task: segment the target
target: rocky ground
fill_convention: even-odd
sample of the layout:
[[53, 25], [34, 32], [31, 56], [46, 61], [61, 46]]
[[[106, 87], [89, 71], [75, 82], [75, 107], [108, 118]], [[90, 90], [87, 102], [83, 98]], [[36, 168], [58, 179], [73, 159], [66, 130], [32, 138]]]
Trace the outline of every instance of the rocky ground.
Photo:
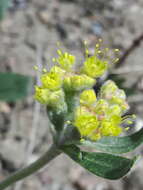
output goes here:
[[[102, 38], [105, 45], [114, 48], [119, 48], [121, 51], [120, 56], [123, 60], [113, 68], [108, 74], [115, 74], [125, 79], [124, 86], [132, 89], [136, 89], [136, 93], [129, 97], [132, 112], [137, 113], [137, 129], [143, 125], [143, 61], [143, 56], [142, 52], [143, 46], [142, 38], [143, 34], [143, 0], [112, 0], [108, 1], [104, 0], [39, 0], [20, 1], [14, 1], [7, 15], [1, 24], [0, 33], [0, 71], [11, 71], [36, 77], [38, 77], [32, 66], [40, 64], [50, 68], [52, 57], [56, 55], [57, 42], [61, 42], [61, 46], [68, 51], [73, 53], [79, 57], [76, 61], [80, 62], [83, 58], [83, 40], [87, 41], [92, 52], [97, 38]], [[0, 102], [0, 180], [21, 167], [35, 160], [45, 151], [52, 141], [50, 133], [47, 125], [48, 121], [44, 108], [35, 103], [30, 95], [26, 100], [18, 102], [14, 105], [10, 105], [4, 102]], [[14, 186], [9, 188], [9, 190], [95, 190], [141, 190], [143, 186], [142, 178], [143, 174], [143, 159], [138, 162], [130, 174], [126, 177], [120, 180], [114, 181], [104, 180], [89, 173], [73, 162], [66, 155], [61, 155], [49, 164], [49, 166], [35, 175]], [[135, 152], [143, 152], [142, 147]], [[32, 155], [29, 146], [32, 146]]]

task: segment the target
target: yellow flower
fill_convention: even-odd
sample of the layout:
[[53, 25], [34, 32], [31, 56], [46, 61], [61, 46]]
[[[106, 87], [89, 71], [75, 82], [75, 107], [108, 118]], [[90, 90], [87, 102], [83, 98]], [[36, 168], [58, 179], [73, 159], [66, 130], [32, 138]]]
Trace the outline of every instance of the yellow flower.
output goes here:
[[70, 91], [78, 91], [85, 90], [85, 89], [93, 87], [96, 81], [92, 78], [87, 76], [88, 75], [73, 75], [69, 76], [66, 76], [64, 79], [63, 85], [65, 90]]
[[93, 115], [94, 113], [92, 109], [91, 110], [88, 108], [84, 106], [81, 105], [77, 107], [75, 111], [75, 116], [77, 117], [81, 115]]
[[42, 87], [35, 86], [35, 96], [34, 94], [35, 99], [41, 103], [42, 104], [48, 104], [50, 92], [48, 89], [40, 88]]
[[66, 52], [64, 53], [60, 50], [57, 51], [59, 56], [57, 59], [54, 59], [57, 61], [61, 68], [67, 71], [71, 71], [72, 68], [74, 63], [75, 63], [75, 56], [72, 55]]
[[64, 98], [64, 92], [61, 90], [53, 91], [49, 91], [51, 90], [40, 87], [36, 86], [35, 89], [35, 99], [41, 103], [41, 104], [45, 104], [50, 107], [54, 109], [65, 109], [66, 104]]
[[106, 119], [101, 122], [101, 126], [100, 131], [102, 136], [117, 136], [121, 134], [122, 132], [122, 128], [120, 127], [121, 121], [121, 117], [116, 115], [114, 115], [109, 119], [108, 120]]
[[94, 112], [97, 114], [99, 115], [97, 116], [104, 116], [107, 111], [109, 107], [109, 106], [108, 102], [104, 99], [99, 99], [96, 103], [94, 108]]
[[83, 106], [78, 106], [76, 110], [75, 111], [75, 119], [73, 123], [74, 126], [78, 129], [80, 133], [83, 138], [89, 138], [93, 140], [98, 140], [100, 137], [100, 133], [99, 135], [98, 130], [99, 122], [95, 114], [88, 109], [87, 107]]
[[109, 116], [114, 115], [119, 115], [119, 117], [122, 113], [122, 108], [118, 105], [117, 105], [113, 104], [115, 105], [110, 105], [108, 110], [107, 111], [107, 115], [111, 115]]
[[74, 124], [78, 129], [83, 139], [84, 138], [88, 138], [95, 141], [100, 139], [101, 137], [108, 136], [118, 136], [122, 131], [121, 125], [123, 121], [122, 122], [121, 111], [121, 107], [118, 105], [112, 105], [108, 104], [107, 100], [101, 99], [99, 99], [95, 104], [91, 105], [88, 107], [85, 106], [87, 105], [82, 106], [82, 103], [76, 110], [75, 115], [75, 119]]
[[49, 89], [50, 90], [56, 90], [60, 89], [60, 88], [62, 84], [62, 78], [60, 73], [48, 72], [50, 73], [43, 74], [41, 77], [42, 86], [45, 88]]
[[76, 117], [74, 124], [78, 129], [82, 137], [88, 137], [93, 140], [97, 140], [97, 133], [96, 131], [98, 127], [99, 122], [98, 121], [95, 115], [88, 115], [84, 114], [86, 115], [82, 114], [84, 115], [78, 115], [80, 116]]
[[91, 77], [95, 78], [99, 77], [104, 74], [104, 73], [107, 69], [108, 68], [108, 64], [107, 62], [100, 59], [95, 55], [94, 56], [88, 57], [85, 61], [83, 66], [81, 70], [81, 72], [86, 74]]
[[84, 90], [80, 95], [80, 103], [81, 105], [85, 105], [89, 106], [95, 103], [96, 101], [96, 95], [94, 91], [95, 90], [89, 89], [91, 90]]

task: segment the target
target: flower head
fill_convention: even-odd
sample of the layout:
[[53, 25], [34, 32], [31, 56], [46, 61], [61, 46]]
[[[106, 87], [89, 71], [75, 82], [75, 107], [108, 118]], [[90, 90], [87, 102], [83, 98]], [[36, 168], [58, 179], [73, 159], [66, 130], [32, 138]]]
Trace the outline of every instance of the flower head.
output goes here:
[[42, 104], [44, 104], [48, 106], [49, 107], [50, 107], [55, 110], [56, 109], [65, 109], [66, 107], [64, 97], [64, 93], [61, 89], [56, 91], [51, 91], [48, 89], [47, 89], [40, 87], [36, 86], [35, 91], [35, 99], [39, 101]]
[[124, 91], [118, 88], [116, 84], [112, 81], [107, 81], [101, 88], [99, 95], [96, 99], [96, 97], [95, 93], [92, 89], [83, 91], [80, 95], [80, 105], [77, 110], [75, 116], [75, 120], [74, 124], [79, 130], [82, 136], [82, 138], [88, 138], [95, 141], [105, 136], [117, 136], [121, 134], [123, 130], [122, 126], [124, 122], [126, 124], [130, 122], [130, 120], [128, 117], [124, 120], [122, 116], [127, 109], [128, 107], [126, 101], [126, 97]]
[[50, 73], [43, 74], [41, 77], [41, 82], [43, 87], [45, 88], [54, 91], [52, 90], [56, 90], [60, 89], [60, 88], [62, 84], [62, 78], [60, 74], [55, 72], [48, 72]]
[[[44, 72], [41, 76], [41, 86], [35, 86], [35, 99], [49, 107], [51, 112], [51, 110], [55, 110], [62, 112], [58, 121], [59, 121], [64, 114], [67, 118], [62, 119], [64, 121], [68, 120], [72, 124], [78, 129], [81, 135], [81, 138], [87, 138], [95, 141], [105, 136], [118, 136], [124, 130], [122, 126], [124, 122], [126, 124], [131, 123], [127, 116], [125, 119], [122, 115], [126, 112], [129, 107], [126, 101], [126, 97], [125, 92], [116, 85], [113, 81], [109, 80], [104, 83], [101, 88], [99, 94], [96, 95], [95, 91], [92, 88], [96, 82], [96, 78], [104, 74], [109, 66], [109, 62], [106, 58], [106, 56], [101, 56], [102, 51], [99, 50], [99, 46], [97, 43], [94, 55], [90, 56], [87, 55], [85, 60], [83, 64], [78, 72], [73, 70], [73, 66], [75, 62], [75, 57], [69, 53], [58, 50], [59, 58], [53, 59], [59, 64], [54, 66], [48, 71]], [[86, 48], [86, 54], [90, 53]], [[57, 119], [57, 115], [54, 117]]]
[[49, 96], [50, 92], [49, 90], [41, 87], [35, 86], [35, 96], [34, 96], [37, 101], [38, 101], [42, 104], [47, 104], [49, 100]]
[[99, 59], [95, 54], [94, 56], [88, 57], [85, 61], [83, 66], [81, 70], [82, 72], [83, 73], [84, 73], [91, 77], [95, 78], [99, 77], [104, 74], [104, 73], [107, 69], [108, 68], [108, 64], [107, 61], [103, 61]]

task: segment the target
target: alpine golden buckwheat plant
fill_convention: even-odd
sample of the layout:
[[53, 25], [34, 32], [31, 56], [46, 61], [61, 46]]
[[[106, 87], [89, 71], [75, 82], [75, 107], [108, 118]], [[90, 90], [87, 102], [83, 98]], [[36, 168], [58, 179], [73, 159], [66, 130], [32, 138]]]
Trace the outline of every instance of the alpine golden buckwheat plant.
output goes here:
[[[59, 57], [53, 59], [54, 64], [50, 70], [43, 69], [43, 73], [41, 75], [41, 86], [35, 86], [35, 99], [45, 106], [47, 110], [47, 114], [50, 120], [51, 130], [53, 137], [53, 144], [49, 150], [34, 163], [15, 173], [0, 183], [0, 190], [4, 189], [11, 184], [28, 176], [35, 172], [61, 153], [65, 153], [72, 159], [91, 172], [101, 177], [109, 179], [118, 179], [126, 175], [133, 165], [136, 159], [136, 157], [132, 159], [123, 157], [119, 155], [133, 150], [143, 142], [143, 129], [129, 136], [124, 136], [120, 137], [119, 135], [125, 132], [133, 122], [134, 116], [132, 115], [127, 115], [127, 113], [129, 106], [126, 100], [125, 92], [116, 85], [114, 81], [108, 80], [101, 86], [100, 90], [97, 94], [93, 88], [96, 84], [97, 79], [103, 75], [111, 66], [114, 62], [118, 61], [118, 58], [113, 60], [108, 57], [108, 48], [101, 48], [99, 44], [96, 44], [94, 54], [90, 56], [87, 46], [85, 46], [85, 59], [81, 67], [77, 70], [75, 66], [76, 62], [75, 56], [63, 51], [60, 48], [57, 52]], [[101, 152], [85, 152], [80, 149], [85, 146], [87, 146], [100, 151]], [[118, 52], [118, 48], [113, 51]]]

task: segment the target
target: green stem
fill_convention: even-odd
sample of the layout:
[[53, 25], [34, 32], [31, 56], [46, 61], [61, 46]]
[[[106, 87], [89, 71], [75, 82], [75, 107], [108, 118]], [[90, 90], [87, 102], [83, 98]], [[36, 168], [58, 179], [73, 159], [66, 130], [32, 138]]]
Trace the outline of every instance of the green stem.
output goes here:
[[67, 93], [65, 94], [65, 98], [68, 108], [68, 114], [66, 115], [66, 119], [69, 120], [73, 120], [74, 119], [75, 109], [79, 104], [79, 93], [77, 92], [70, 92], [72, 93]]
[[2, 190], [6, 188], [12, 184], [34, 173], [38, 170], [44, 166], [57, 156], [61, 153], [55, 145], [52, 145], [48, 151], [36, 161], [30, 165], [24, 168], [19, 171], [16, 172], [4, 180], [0, 183], [0, 190]]

